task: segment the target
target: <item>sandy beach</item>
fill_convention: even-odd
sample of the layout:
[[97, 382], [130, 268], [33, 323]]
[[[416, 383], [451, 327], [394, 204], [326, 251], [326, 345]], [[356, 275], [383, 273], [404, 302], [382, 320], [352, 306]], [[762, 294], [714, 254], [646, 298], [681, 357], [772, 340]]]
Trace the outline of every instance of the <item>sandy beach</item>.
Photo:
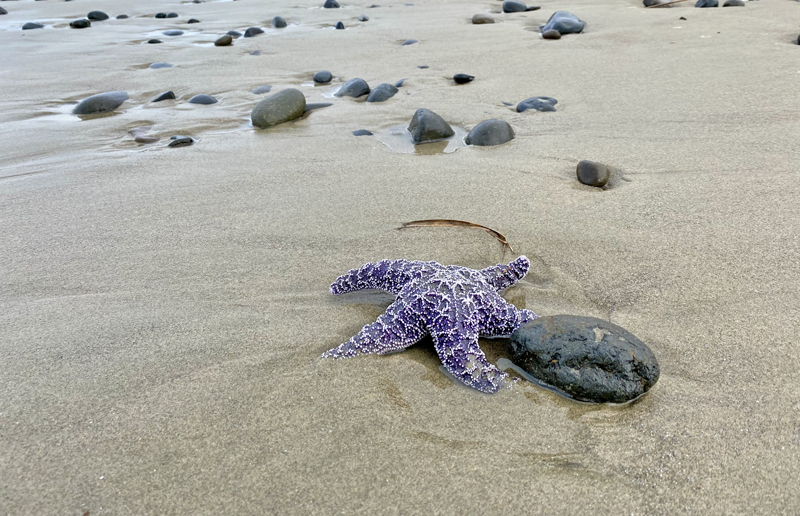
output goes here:
[[[800, 3], [788, 0], [749, 1], [744, 7], [698, 9], [692, 1], [650, 10], [637, 0], [541, 0], [538, 12], [501, 13], [501, 1], [423, 0], [341, 0], [341, 9], [323, 9], [319, 0], [165, 2], [153, 0], [0, 1], [0, 43], [5, 49], [0, 84], [0, 515], [130, 515], [308, 514], [789, 515], [800, 512], [800, 115]], [[660, 380], [646, 396], [627, 406], [580, 404], [522, 380], [492, 396], [450, 380], [428, 338], [402, 353], [330, 361], [319, 357], [382, 315], [393, 296], [371, 290], [335, 297], [327, 289], [338, 276], [367, 262], [398, 257], [483, 268], [521, 256], [531, 259], [531, 271], [504, 299], [542, 315], [569, 314], [599, 317], [626, 328], [649, 345], [661, 365]], [[392, 128], [407, 124], [418, 107], [431, 109], [464, 133], [485, 119], [505, 120], [517, 138], [495, 147], [392, 146]], [[309, 103], [331, 102], [295, 121], [258, 131], [249, 123], [261, 85], [300, 89]], [[375, 85], [407, 79], [394, 97], [379, 104], [332, 94], [353, 77]], [[131, 97], [111, 115], [83, 119], [70, 113], [80, 99], [118, 89]], [[483, 231], [461, 228], [396, 229], [404, 222], [437, 217], [487, 225], [508, 237], [513, 253]], [[559, 9], [585, 20], [585, 32], [545, 41], [537, 30]], [[583, 158], [605, 163], [615, 171], [609, 188], [580, 185], [574, 167]], [[516, 103], [534, 95], [557, 98], [557, 112], [515, 112]], [[257, 26], [266, 33], [219, 48], [212, 43], [227, 32]], [[508, 357], [505, 340], [480, 340], [489, 362]], [[80, 31], [68, 25], [94, 9], [112, 16]], [[143, 125], [160, 141], [139, 145], [128, 131]], [[191, 135], [191, 147], [167, 148], [171, 135]], [[186, 103], [197, 93], [216, 97], [213, 106]], [[314, 86], [312, 75], [331, 70], [333, 82]], [[472, 25], [476, 13], [490, 14], [496, 24]], [[476, 76], [469, 84], [455, 85], [456, 72]], [[277, 14], [290, 24], [284, 30], [270, 27]], [[150, 102], [169, 89], [176, 100]], [[178, 18], [155, 19], [157, 12], [177, 12]], [[160, 36], [168, 28], [185, 31], [178, 37]], [[32, 20], [46, 27], [21, 31]]]

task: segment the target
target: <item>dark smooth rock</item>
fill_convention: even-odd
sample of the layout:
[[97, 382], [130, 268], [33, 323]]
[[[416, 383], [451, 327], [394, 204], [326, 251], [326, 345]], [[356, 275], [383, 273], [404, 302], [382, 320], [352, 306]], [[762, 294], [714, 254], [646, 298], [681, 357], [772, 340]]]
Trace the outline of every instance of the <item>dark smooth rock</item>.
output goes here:
[[556, 40], [561, 39], [561, 34], [558, 30], [554, 29], [549, 29], [551, 30], [543, 31], [542, 34], [542, 38], [545, 39]]
[[405, 40], [402, 44], [401, 42], [401, 46], [405, 46], [414, 44], [418, 42], [418, 40], [414, 39], [407, 39], [409, 40]]
[[195, 104], [208, 105], [213, 104], [219, 102], [214, 97], [206, 94], [200, 94], [192, 97], [188, 102], [189, 103]]
[[555, 99], [550, 97], [531, 97], [520, 102], [516, 107], [516, 111], [520, 113], [530, 109], [545, 112], [556, 111], [555, 106], [559, 102]]
[[271, 85], [263, 85], [256, 88], [251, 91], [254, 94], [263, 94], [268, 93], [271, 91], [272, 87]]
[[322, 84], [330, 82], [332, 79], [332, 73], [326, 70], [322, 70], [315, 73], [313, 77], [314, 82]]
[[163, 32], [164, 35], [169, 36], [179, 36], [184, 34], [185, 33], [181, 30], [176, 30], [172, 29], [174, 30], [168, 30]]
[[175, 135], [170, 138], [172, 141], [168, 145], [168, 147], [181, 147], [193, 145], [194, 141], [191, 137], [180, 135]]
[[723, 7], [736, 6], [745, 6], [745, 2], [741, 0], [727, 0], [723, 5]]
[[149, 44], [158, 44], [162, 43], [162, 41], [158, 39], [151, 39], [146, 42]]
[[174, 12], [171, 12], [166, 15], [166, 18], [177, 18], [178, 16], [178, 14]]
[[8, 11], [5, 9], [1, 7], [0, 8], [0, 15], [8, 14]]
[[323, 3], [323, 8], [338, 8], [340, 7], [339, 3], [335, 0], [326, 0], [324, 4]]
[[91, 26], [91, 22], [87, 19], [78, 19], [71, 22], [70, 23], [70, 27], [76, 29], [80, 29], [87, 28]]
[[328, 107], [333, 105], [333, 103], [307, 103], [304, 112], [308, 112], [317, 109]]
[[430, 67], [427, 65], [419, 65], [418, 68], [421, 69], [427, 69]]
[[188, 24], [200, 23], [201, 21], [197, 19], [193, 18], [192, 18], [188, 20], [187, 23]]
[[587, 160], [581, 160], [577, 166], [576, 171], [577, 179], [583, 184], [595, 187], [602, 187], [606, 185], [610, 177], [610, 172], [604, 164]]
[[80, 101], [72, 111], [72, 114], [79, 115], [84, 115], [109, 112], [113, 111], [117, 108], [124, 102], [129, 99], [127, 92], [121, 91], [112, 91], [94, 95]]
[[430, 142], [452, 137], [455, 133], [449, 124], [439, 115], [425, 108], [420, 108], [415, 112], [409, 125], [408, 130], [411, 134], [413, 142], [416, 144]]
[[355, 98], [369, 94], [370, 88], [364, 79], [355, 78], [344, 84], [334, 95], [337, 97], [349, 96]]
[[476, 14], [472, 17], [472, 24], [494, 24], [495, 20], [487, 14], [480, 13]]
[[344, 30], [345, 28], [344, 23], [340, 21], [335, 24], [335, 29], [340, 30]]
[[292, 88], [288, 88], [280, 91], [261, 100], [257, 104], [253, 109], [251, 113], [251, 121], [255, 127], [266, 128], [299, 118], [304, 113], [306, 106], [306, 101], [303, 93], [296, 89]]
[[109, 19], [109, 16], [105, 13], [101, 11], [92, 11], [87, 14], [87, 18], [92, 21], [101, 21]]
[[160, 102], [166, 100], [175, 99], [176, 97], [173, 91], [166, 91], [157, 96], [156, 98], [151, 101], [154, 102]]
[[474, 80], [474, 76], [473, 76], [466, 74], [460, 73], [453, 76], [453, 80], [458, 84], [465, 84], [470, 82]]
[[680, 17], [679, 20], [683, 20], [685, 21], [688, 19], [684, 17]]
[[475, 126], [469, 133], [465, 139], [466, 145], [485, 146], [493, 146], [502, 144], [514, 139], [515, 135], [513, 130], [507, 122], [496, 119], [491, 119], [482, 122]]
[[395, 83], [395, 87], [399, 88], [403, 86], [405, 81], [408, 79], [406, 78], [400, 80]]
[[226, 33], [226, 34], [231, 36], [231, 37], [235, 39], [241, 37], [242, 35], [243, 34], [239, 32], [234, 30], [231, 30]]
[[522, 2], [515, 0], [504, 0], [502, 7], [504, 13], [511, 13], [518, 12], [533, 11], [541, 8], [538, 6], [527, 6]]
[[363, 129], [359, 129], [352, 132], [353, 136], [369, 136], [373, 135], [373, 133], [367, 130]]
[[[655, 5], [659, 5], [663, 3], [667, 3], [672, 0], [643, 0], [643, 4], [645, 7], [649, 7]], [[665, 6], [668, 7], [672, 7], [672, 5], [668, 5], [670, 6]]]
[[167, 17], [167, 14], [162, 12], [155, 14], [155, 18], [162, 19]]
[[126, 14], [121, 14], [117, 16], [116, 19], [127, 19], [128, 17], [128, 15]]
[[361, 14], [358, 18], [358, 20], [364, 22], [369, 21], [369, 17], [363, 14]]
[[382, 83], [373, 89], [369, 94], [365, 102], [383, 102], [394, 96], [398, 91], [397, 87], [391, 84], [387, 83]]
[[718, 1], [719, 0], [698, 0], [695, 5], [696, 8], [706, 8], [717, 7], [719, 6]]
[[542, 33], [551, 30], [556, 30], [561, 34], [581, 33], [585, 27], [585, 22], [577, 18], [574, 14], [564, 11], [557, 11], [551, 16], [546, 24], [542, 29]]
[[22, 30], [27, 30], [40, 29], [44, 28], [44, 25], [40, 23], [36, 22], [27, 22], [22, 26]]
[[283, 28], [287, 27], [287, 22], [280, 16], [275, 16], [272, 20], [272, 26], [275, 28]]
[[657, 359], [647, 345], [622, 327], [596, 318], [565, 315], [538, 318], [523, 325], [511, 335], [509, 342], [511, 361], [541, 382], [557, 389], [573, 399], [597, 403], [623, 403], [633, 400], [645, 393], [657, 382], [660, 373]]
[[265, 32], [263, 30], [257, 27], [249, 27], [244, 33], [243, 37], [248, 38], [253, 37], [260, 34], [262, 34]]
[[232, 36], [228, 34], [225, 34], [216, 40], [214, 43], [215, 46], [228, 46], [232, 44], [233, 40]]
[[372, 4], [368, 7], [371, 8], [378, 8], [381, 6], [378, 4]]
[[157, 62], [159, 63], [155, 63], [151, 64], [149, 68], [154, 69], [170, 68], [174, 65], [164, 62]]

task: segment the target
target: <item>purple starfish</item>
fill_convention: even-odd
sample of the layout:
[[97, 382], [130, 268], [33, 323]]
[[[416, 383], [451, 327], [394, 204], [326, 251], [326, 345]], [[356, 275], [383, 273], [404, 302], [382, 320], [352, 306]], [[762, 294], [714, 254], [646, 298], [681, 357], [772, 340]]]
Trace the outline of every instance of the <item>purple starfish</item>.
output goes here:
[[478, 343], [478, 337], [497, 337], [510, 335], [522, 324], [538, 317], [531, 311], [517, 308], [504, 300], [498, 293], [523, 278], [531, 265], [526, 256], [521, 256], [507, 265], [499, 265], [478, 270], [452, 265], [448, 267], [432, 261], [385, 260], [375, 263], [369, 263], [338, 278], [330, 287], [331, 294], [337, 295], [363, 289], [380, 289], [396, 295], [396, 299], [374, 323], [367, 325], [353, 338], [321, 356], [331, 358], [342, 358], [371, 353], [387, 354], [408, 348], [428, 334], [432, 336], [436, 350], [446, 369], [462, 382], [483, 392], [494, 393], [502, 386], [507, 375], [488, 362]]

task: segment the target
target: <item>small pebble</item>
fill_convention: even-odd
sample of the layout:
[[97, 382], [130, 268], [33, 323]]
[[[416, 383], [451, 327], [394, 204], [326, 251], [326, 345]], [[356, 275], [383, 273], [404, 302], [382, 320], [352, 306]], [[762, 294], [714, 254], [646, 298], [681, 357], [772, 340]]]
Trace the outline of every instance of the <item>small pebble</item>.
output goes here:
[[257, 56], [261, 55], [262, 51], [257, 49], [250, 52], [249, 51], [249, 55], [256, 56]]
[[352, 132], [353, 136], [369, 136], [373, 135], [373, 133], [367, 130], [363, 129], [359, 129]]
[[272, 87], [271, 85], [264, 85], [256, 88], [251, 91], [254, 94], [263, 94], [268, 93], [271, 91]]
[[358, 20], [364, 22], [369, 21], [369, 17], [363, 14], [361, 14], [358, 18]]
[[401, 46], [405, 46], [414, 44], [418, 42], [418, 40], [414, 39], [407, 39], [409, 40], [405, 40], [401, 45]]
[[185, 33], [181, 30], [168, 30], [163, 32], [164, 35], [169, 36], [179, 36], [184, 34]]
[[215, 98], [209, 95], [205, 94], [196, 95], [189, 100], [188, 103], [197, 104], [208, 105], [213, 104], [219, 102]]
[[335, 28], [336, 29], [340, 30], [344, 30], [345, 28], [344, 23], [340, 21], [336, 23]]
[[40, 29], [44, 28], [44, 25], [40, 23], [36, 22], [27, 22], [22, 26], [22, 30], [27, 30]]
[[581, 160], [577, 166], [576, 171], [577, 179], [582, 183], [589, 186], [598, 187], [602, 187], [606, 185], [610, 177], [610, 173], [607, 167], [603, 164], [587, 160]]
[[714, 8], [719, 6], [718, 1], [716, 0], [698, 0], [695, 5], [696, 8]]
[[155, 63], [151, 64], [149, 68], [154, 69], [170, 68], [174, 65], [164, 62], [157, 62], [159, 63]]
[[167, 16], [167, 14], [162, 12], [155, 14], [155, 18], [160, 19], [166, 18]]
[[235, 39], [241, 37], [242, 35], [243, 34], [239, 32], [234, 30], [231, 30], [226, 33], [226, 34], [231, 36], [231, 37]]
[[460, 73], [453, 76], [453, 80], [458, 84], [465, 84], [470, 82], [474, 80], [474, 76], [473, 76], [466, 74]]
[[339, 3], [335, 0], [326, 0], [324, 4], [323, 3], [323, 8], [338, 8], [340, 7]]
[[146, 42], [149, 44], [158, 44], [162, 43], [162, 41], [158, 39], [151, 39]]
[[404, 82], [408, 79], [406, 78], [400, 80], [395, 83], [395, 87], [399, 88], [403, 86]]
[[538, 6], [527, 6], [522, 2], [515, 0], [505, 0], [502, 5], [502, 9], [504, 13], [514, 13], [518, 12], [533, 11], [541, 8]]
[[178, 16], [178, 14], [174, 12], [171, 12], [166, 15], [166, 18], [177, 18]]
[[507, 122], [496, 119], [492, 119], [481, 122], [472, 129], [464, 140], [467, 145], [482, 146], [491, 146], [500, 145], [514, 139], [515, 135], [513, 130]]
[[419, 65], [418, 68], [421, 69], [427, 69], [430, 67], [427, 65]]
[[228, 46], [232, 44], [233, 40], [232, 36], [228, 34], [225, 34], [216, 40], [214, 43], [215, 46]]
[[0, 15], [8, 14], [8, 11], [5, 9], [1, 7], [0, 8]]
[[192, 18], [187, 21], [188, 24], [199, 23], [200, 23], [200, 20], [193, 18]]
[[160, 102], [165, 100], [174, 99], [176, 98], [175, 94], [171, 91], [166, 91], [157, 96], [156, 98], [151, 101], [154, 102]]
[[92, 21], [101, 21], [109, 19], [109, 16], [105, 13], [101, 11], [92, 11], [87, 14], [87, 18]]
[[688, 19], [684, 17], [680, 17], [679, 20], [683, 20], [685, 21]]
[[542, 29], [542, 33], [552, 30], [557, 30], [561, 35], [582, 32], [585, 27], [585, 23], [573, 14], [565, 11], [557, 11], [551, 16], [546, 24]]
[[561, 34], [558, 30], [552, 29], [542, 32], [542, 39], [556, 40], [561, 39]]
[[243, 37], [248, 38], [253, 37], [260, 34], [262, 34], [265, 32], [263, 30], [257, 27], [249, 27], [245, 32], [243, 36]]
[[168, 145], [168, 147], [180, 147], [193, 145], [194, 141], [191, 137], [180, 135], [175, 135], [171, 137], [171, 141]]
[[330, 82], [332, 79], [332, 73], [326, 70], [322, 70], [315, 73], [313, 77], [314, 82], [317, 83], [324, 84]]
[[79, 19], [75, 20], [70, 23], [70, 27], [76, 29], [80, 29], [87, 28], [91, 26], [91, 22], [87, 19]]
[[272, 26], [275, 28], [285, 28], [287, 25], [286, 21], [280, 16], [275, 16], [272, 20]]
[[486, 14], [481, 13], [475, 14], [472, 18], [472, 24], [494, 24], [495, 20], [490, 16]]
[[127, 19], [128, 17], [128, 15], [126, 14], [121, 14], [117, 16], [116, 19]]

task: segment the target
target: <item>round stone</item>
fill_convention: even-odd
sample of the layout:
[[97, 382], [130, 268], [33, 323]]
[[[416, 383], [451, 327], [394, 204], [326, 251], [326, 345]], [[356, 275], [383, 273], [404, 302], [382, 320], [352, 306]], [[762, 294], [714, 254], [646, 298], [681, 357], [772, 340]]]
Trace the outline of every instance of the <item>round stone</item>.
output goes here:
[[345, 28], [344, 23], [340, 21], [335, 24], [335, 29], [340, 30], [344, 30]]
[[263, 30], [257, 27], [249, 27], [245, 32], [243, 37], [248, 38], [253, 37], [260, 34], [262, 34], [265, 32]]
[[323, 3], [323, 8], [338, 8], [340, 7], [339, 3], [335, 0], [326, 0], [324, 4]]
[[234, 30], [231, 30], [226, 33], [226, 34], [231, 36], [232, 38], [236, 39], [242, 36], [242, 33], [239, 32]]
[[505, 0], [502, 5], [502, 9], [504, 13], [524, 12], [527, 10], [527, 6], [522, 2], [515, 0]]
[[168, 30], [163, 32], [164, 35], [173, 37], [182, 35], [185, 33], [181, 30]]
[[167, 16], [167, 14], [162, 12], [160, 12], [155, 15], [155, 18], [160, 19], [166, 18]]
[[215, 46], [228, 46], [232, 44], [233, 40], [232, 36], [229, 34], [225, 34], [216, 40], [214, 43]]
[[603, 164], [587, 160], [581, 160], [577, 166], [576, 171], [577, 179], [583, 184], [595, 187], [602, 187], [606, 185], [610, 177], [610, 172], [607, 167]]
[[407, 129], [411, 133], [412, 141], [416, 144], [436, 141], [453, 136], [455, 133], [451, 127], [442, 117], [430, 110], [424, 108], [420, 108], [415, 112]]
[[470, 82], [474, 80], [474, 76], [468, 75], [469, 74], [458, 73], [453, 76], [453, 80], [458, 84], [465, 84]]
[[105, 13], [101, 11], [92, 11], [87, 14], [87, 18], [92, 21], [101, 21], [109, 19], [109, 16]]
[[170, 68], [174, 65], [164, 62], [158, 62], [156, 63], [152, 63], [149, 68], [154, 69]]
[[174, 12], [171, 12], [166, 14], [166, 18], [177, 18], [178, 16], [178, 14]]
[[22, 26], [22, 30], [27, 30], [40, 29], [44, 28], [44, 25], [40, 23], [36, 22], [27, 22]]
[[561, 34], [558, 30], [554, 29], [549, 29], [551, 30], [543, 31], [542, 34], [542, 38], [544, 39], [555, 40], [561, 39]]
[[317, 109], [328, 107], [334, 105], [331, 103], [326, 102], [324, 103], [308, 103], [306, 104], [304, 112], [308, 112]]
[[745, 6], [745, 2], [742, 0], [726, 0], [722, 7], [739, 6]]
[[338, 97], [349, 96], [355, 98], [369, 94], [370, 88], [364, 79], [355, 78], [344, 84], [334, 95]]
[[296, 119], [303, 115], [306, 107], [306, 101], [303, 93], [296, 89], [292, 88], [288, 88], [280, 91], [261, 100], [257, 104], [251, 112], [251, 119], [253, 126], [261, 128], [268, 128], [289, 121]]
[[510, 360], [541, 382], [576, 400], [597, 403], [624, 403], [635, 399], [647, 392], [657, 382], [660, 372], [658, 363], [655, 356], [647, 345], [624, 328], [597, 318], [565, 315], [538, 318], [523, 325], [512, 334], [509, 340]]
[[373, 135], [373, 133], [367, 130], [363, 129], [359, 129], [352, 132], [353, 136], [368, 136]]
[[561, 34], [579, 33], [583, 31], [585, 27], [585, 23], [579, 19], [574, 14], [564, 11], [557, 11], [551, 16], [546, 24], [542, 29], [542, 33], [552, 30], [556, 30]]
[[146, 42], [149, 44], [158, 44], [162, 43], [162, 41], [158, 39], [151, 39]]
[[369, 21], [369, 17], [363, 14], [361, 14], [358, 18], [359, 21], [364, 22]]
[[696, 8], [712, 8], [717, 7], [719, 6], [718, 1], [719, 0], [698, 0], [695, 5]]
[[496, 119], [491, 119], [482, 122], [475, 126], [469, 133], [465, 139], [466, 145], [485, 146], [493, 146], [502, 144], [514, 139], [515, 135], [513, 130], [507, 122]]
[[252, 90], [251, 92], [258, 95], [268, 93], [271, 91], [272, 87], [271, 85], [262, 85]]
[[487, 14], [480, 13], [476, 14], [472, 17], [472, 24], [494, 24], [495, 20]]
[[556, 111], [554, 106], [559, 102], [555, 99], [550, 97], [531, 97], [520, 102], [516, 107], [516, 111], [520, 113], [530, 109], [543, 112], [552, 112]]
[[72, 111], [72, 114], [79, 115], [84, 115], [109, 112], [113, 111], [129, 98], [127, 92], [121, 91], [112, 91], [94, 95], [80, 101]]
[[166, 91], [157, 96], [156, 98], [151, 101], [154, 102], [160, 102], [166, 100], [173, 99], [177, 98], [176, 97], [173, 91]]
[[121, 14], [117, 16], [116, 19], [127, 19], [129, 16], [126, 14]]
[[272, 20], [272, 26], [275, 28], [283, 28], [287, 27], [287, 24], [285, 20], [280, 16], [275, 16]]
[[326, 70], [322, 70], [315, 73], [313, 77], [314, 82], [317, 83], [324, 84], [330, 82], [332, 79], [332, 73]]
[[200, 20], [193, 18], [192, 18], [187, 21], [188, 24], [200, 23]]
[[382, 83], [371, 91], [367, 97], [366, 102], [383, 102], [394, 96], [398, 92], [398, 88], [391, 84], [387, 83]]
[[206, 105], [214, 104], [218, 102], [214, 97], [206, 94], [200, 94], [192, 97], [187, 103]]
[[80, 29], [87, 28], [91, 26], [91, 22], [87, 19], [83, 18], [85, 19], [79, 19], [75, 20], [70, 23], [70, 27], [76, 29]]
[[8, 11], [2, 7], [0, 7], [0, 15], [8, 14]]

